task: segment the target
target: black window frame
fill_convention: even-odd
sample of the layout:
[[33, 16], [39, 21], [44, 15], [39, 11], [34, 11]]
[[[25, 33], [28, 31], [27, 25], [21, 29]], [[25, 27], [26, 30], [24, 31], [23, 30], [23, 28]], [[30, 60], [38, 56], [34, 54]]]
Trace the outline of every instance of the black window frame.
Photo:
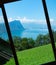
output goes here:
[[[20, 65], [18, 61], [18, 60], [15, 49], [13, 42], [11, 33], [9, 25], [7, 16], [6, 11], [4, 5], [4, 4], [17, 1], [22, 1], [20, 0], [0, 0], [0, 7], [2, 11], [3, 16], [6, 28], [8, 35], [10, 43], [10, 44], [13, 54], [15, 62], [16, 65]], [[48, 29], [51, 41], [51, 43], [54, 55], [55, 59], [55, 61], [43, 64], [41, 65], [49, 65], [54, 64], [52, 65], [56, 64], [56, 51], [54, 39], [51, 26], [49, 17], [48, 13], [47, 4], [46, 6], [46, 1], [44, 0], [42, 0], [43, 7], [45, 16]]]

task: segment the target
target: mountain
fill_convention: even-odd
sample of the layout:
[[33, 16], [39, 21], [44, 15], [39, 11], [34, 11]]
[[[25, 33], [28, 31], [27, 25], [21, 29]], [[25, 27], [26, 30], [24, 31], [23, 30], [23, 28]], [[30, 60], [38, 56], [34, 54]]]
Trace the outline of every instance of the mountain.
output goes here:
[[[9, 21], [10, 30], [13, 31], [20, 30], [20, 31], [24, 30], [24, 28], [19, 20], [15, 20], [10, 22]], [[6, 33], [6, 28], [4, 23], [0, 23], [0, 35], [2, 33]]]
[[11, 31], [14, 30], [22, 30], [20, 31], [24, 30], [24, 28], [20, 21], [19, 20], [15, 20], [9, 23], [9, 24]]

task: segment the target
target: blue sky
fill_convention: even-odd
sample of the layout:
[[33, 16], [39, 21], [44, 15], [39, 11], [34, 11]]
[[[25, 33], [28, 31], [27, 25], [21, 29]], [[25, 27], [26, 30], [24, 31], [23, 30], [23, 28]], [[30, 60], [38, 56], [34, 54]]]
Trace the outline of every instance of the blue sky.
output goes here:
[[[41, 22], [45, 23], [42, 21], [45, 21], [45, 17], [42, 4], [41, 0], [21, 0], [23, 1], [14, 2], [9, 4], [5, 4], [5, 7], [7, 15], [9, 21], [16, 19], [18, 20], [18, 19], [22, 21], [23, 22], [36, 22], [34, 21], [38, 22], [36, 21]], [[55, 21], [56, 21], [56, 0], [46, 0], [47, 5], [49, 14], [49, 16], [52, 22]], [[1, 16], [2, 18], [2, 14], [0, 12], [0, 19], [2, 19]]]

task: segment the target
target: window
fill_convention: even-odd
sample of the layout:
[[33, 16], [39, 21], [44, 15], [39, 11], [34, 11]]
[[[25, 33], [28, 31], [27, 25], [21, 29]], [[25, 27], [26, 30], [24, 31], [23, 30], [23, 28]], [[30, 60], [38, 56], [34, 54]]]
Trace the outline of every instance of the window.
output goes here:
[[[25, 64], [28, 65], [26, 64], [30, 65], [35, 64], [33, 65], [39, 64], [37, 65], [41, 64], [45, 64], [46, 63], [55, 61], [55, 52], [54, 48], [53, 37], [51, 36], [52, 32], [51, 27], [50, 29], [50, 24], [48, 28], [47, 28], [49, 20], [48, 21], [47, 16], [45, 20], [45, 16], [47, 15], [46, 13], [45, 7], [44, 3], [45, 5], [45, 0], [42, 0], [42, 3], [41, 0], [38, 1], [34, 0], [30, 0], [32, 1], [28, 0], [27, 1], [25, 0], [21, 1], [20, 1], [12, 3], [8, 4], [10, 3], [1, 6], [2, 12], [4, 12], [3, 14], [4, 18], [7, 31], [9, 37], [9, 41], [8, 42], [10, 43], [13, 55], [14, 55], [15, 62], [14, 64], [13, 58], [8, 62], [4, 65], [6, 65], [12, 63], [14, 65], [16, 62], [16, 65], [18, 65], [18, 63], [21, 65]], [[44, 11], [45, 12], [46, 15], [44, 15]], [[5, 5], [5, 9], [4, 11], [4, 7]], [[7, 16], [6, 18], [6, 14], [7, 12]], [[8, 20], [7, 22], [7, 18], [8, 16]], [[44, 6], [44, 10], [43, 9]], [[6, 9], [6, 13], [5, 11]], [[51, 29], [51, 33], [50, 31]], [[54, 50], [54, 54], [53, 52]], [[36, 5], [33, 5], [34, 4]], [[46, 53], [43, 53], [44, 52]]]
[[[55, 5], [56, 1], [51, 0], [53, 1], [50, 0], [50, 1], [47, 0], [46, 2], [48, 2], [47, 5], [49, 14], [50, 20], [51, 25], [54, 37], [55, 44], [56, 42], [56, 37], [55, 39], [56, 33], [55, 35], [56, 31], [56, 10], [55, 12], [56, 8]], [[52, 5], [52, 6], [51, 7], [51, 5]]]
[[[7, 32], [6, 27], [4, 22], [3, 15], [0, 7], [0, 63], [1, 65], [7, 63], [5, 62], [9, 61], [10, 58], [13, 57], [11, 46], [10, 47], [10, 43], [7, 42], [9, 41]], [[14, 59], [14, 57], [13, 60], [15, 63]]]

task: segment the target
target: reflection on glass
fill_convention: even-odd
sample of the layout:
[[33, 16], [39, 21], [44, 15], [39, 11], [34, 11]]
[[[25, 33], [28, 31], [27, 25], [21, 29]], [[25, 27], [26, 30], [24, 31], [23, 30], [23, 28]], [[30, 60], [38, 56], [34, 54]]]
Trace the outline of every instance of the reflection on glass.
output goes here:
[[13, 56], [11, 48], [8, 37], [5, 24], [4, 21], [1, 9], [0, 10], [0, 65], [3, 65], [7, 63]]
[[[19, 63], [21, 64], [19, 65], [38, 65], [43, 64], [49, 62], [55, 61], [52, 48], [50, 39], [49, 34], [47, 27], [46, 21], [45, 20], [44, 11], [42, 5], [41, 0], [30, 0], [32, 1], [28, 0], [27, 1], [25, 0], [22, 1], [8, 4], [5, 4], [5, 7], [7, 14], [10, 28], [14, 43], [14, 44], [16, 51]], [[9, 62], [7, 63], [11, 65], [11, 63], [10, 63], [11, 61], [9, 61]], [[13, 65], [15, 64], [12, 62], [12, 64]], [[13, 61], [14, 60], [10, 59], [12, 60]]]

